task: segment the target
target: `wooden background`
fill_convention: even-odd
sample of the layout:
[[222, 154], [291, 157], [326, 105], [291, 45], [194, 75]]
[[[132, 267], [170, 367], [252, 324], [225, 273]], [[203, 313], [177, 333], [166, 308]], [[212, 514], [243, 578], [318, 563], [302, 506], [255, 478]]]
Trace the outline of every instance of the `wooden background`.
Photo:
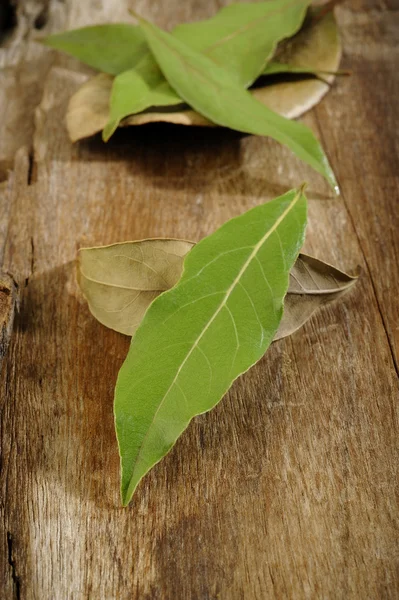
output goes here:
[[[1, 376], [1, 452], [0, 559], [1, 599], [241, 600], [285, 598], [362, 599], [399, 598], [398, 498], [397, 493], [398, 441], [399, 148], [398, 3], [394, 0], [349, 0], [336, 10], [344, 46], [343, 67], [353, 69], [353, 77], [340, 79], [320, 105], [304, 118], [321, 139], [343, 190], [340, 199], [332, 199], [325, 183], [286, 150], [270, 140], [220, 130], [208, 131], [152, 126], [122, 131], [106, 146], [98, 138], [71, 146], [65, 133], [64, 116], [68, 99], [88, 72], [79, 63], [40, 46], [34, 40], [38, 34], [98, 22], [126, 20], [129, 5], [161, 26], [211, 16], [224, 0], [22, 0], [3, 2], [0, 11], [2, 34], [0, 60], [0, 265], [16, 281], [21, 302]], [[103, 327], [92, 318], [76, 286], [74, 261], [78, 247], [153, 236], [170, 236], [200, 239], [227, 219], [304, 181], [309, 181], [310, 217], [306, 250], [351, 272], [360, 264], [363, 277], [345, 298], [319, 312], [305, 327], [290, 338], [274, 344], [257, 366], [239, 380], [215, 410], [195, 420], [170, 454], [142, 482], [128, 510], [119, 503], [119, 465], [112, 415], [113, 390], [117, 374], [128, 348], [128, 339]], [[2, 311], [10, 314], [11, 296], [0, 290]]]

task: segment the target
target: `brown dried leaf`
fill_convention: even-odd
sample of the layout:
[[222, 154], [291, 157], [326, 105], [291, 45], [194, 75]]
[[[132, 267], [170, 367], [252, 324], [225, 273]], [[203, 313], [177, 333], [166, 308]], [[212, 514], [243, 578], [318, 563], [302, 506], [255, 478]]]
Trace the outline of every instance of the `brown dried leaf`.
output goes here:
[[322, 78], [308, 77], [299, 78], [295, 81], [291, 80], [283, 81], [279, 78], [280, 83], [259, 87], [253, 91], [256, 98], [277, 112], [289, 118], [296, 118], [309, 110], [319, 102], [328, 91], [335, 77], [333, 73], [338, 70], [342, 52], [337, 25], [333, 14], [331, 11], [313, 25], [305, 27], [295, 36], [283, 43], [272, 60], [287, 64], [293, 67], [308, 69], [315, 72], [323, 73]]
[[78, 277], [80, 286], [94, 317], [106, 326], [128, 335], [133, 335], [141, 321], [147, 308], [160, 293], [173, 287], [181, 277], [184, 257], [195, 243], [182, 240], [166, 239], [148, 239], [140, 241], [120, 243], [102, 247], [84, 248], [79, 251], [79, 264]]
[[356, 282], [357, 278], [349, 275], [329, 264], [308, 255], [300, 254], [290, 274], [290, 283], [284, 306], [284, 313], [278, 330], [273, 341], [289, 336], [303, 326], [306, 322], [319, 307], [334, 300], [343, 294]]

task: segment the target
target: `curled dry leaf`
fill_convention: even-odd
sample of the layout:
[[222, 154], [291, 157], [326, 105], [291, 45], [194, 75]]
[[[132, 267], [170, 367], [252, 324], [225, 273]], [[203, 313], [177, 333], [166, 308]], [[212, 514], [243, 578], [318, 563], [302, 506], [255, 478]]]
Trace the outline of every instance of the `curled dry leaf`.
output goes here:
[[285, 300], [284, 313], [277, 332], [275, 336], [274, 341], [287, 337], [302, 327], [318, 308], [334, 300], [346, 292], [356, 281], [357, 277], [351, 276], [331, 265], [308, 255], [301, 253], [298, 257], [293, 268], [290, 273], [289, 289]]
[[[261, 86], [252, 91], [256, 98], [288, 118], [295, 118], [309, 110], [319, 102], [327, 92], [335, 77], [334, 72], [338, 70], [342, 52], [337, 25], [333, 13], [329, 12], [314, 24], [307, 25], [295, 36], [280, 46], [273, 60], [283, 64], [289, 65], [289, 72], [293, 73], [294, 69], [303, 69], [311, 72], [322, 73], [322, 78], [312, 77], [306, 77], [293, 81], [283, 81], [270, 85]], [[257, 83], [262, 82], [262, 77]]]
[[[341, 56], [341, 48], [338, 31], [333, 13], [329, 13], [312, 25], [303, 29], [293, 38], [281, 46], [273, 59], [291, 66], [324, 73], [337, 71]], [[105, 127], [109, 116], [109, 103], [113, 80], [112, 75], [100, 74], [85, 83], [70, 99], [66, 119], [69, 136], [73, 142], [96, 134]], [[322, 81], [314, 78], [292, 81], [282, 81], [266, 84], [267, 77], [257, 81], [264, 84], [251, 90], [255, 97], [278, 114], [290, 118], [296, 118], [317, 104], [327, 91], [334, 78], [333, 74], [325, 74]], [[210, 121], [185, 105], [153, 109], [128, 117], [122, 122], [122, 126], [139, 125], [162, 121], [181, 125], [214, 126]]]
[[[179, 280], [182, 274], [184, 258], [194, 245], [194, 242], [172, 239], [149, 239], [140, 241], [119, 243], [108, 246], [81, 249], [79, 253], [80, 264], [78, 274], [80, 286], [94, 317], [104, 325], [121, 333], [132, 336], [135, 332], [151, 302], [162, 292], [174, 286]], [[300, 254], [291, 271], [288, 292], [285, 300], [283, 317], [274, 339], [277, 340], [292, 334], [302, 326], [319, 307], [334, 300], [350, 288], [357, 279], [332, 266], [308, 255]]]

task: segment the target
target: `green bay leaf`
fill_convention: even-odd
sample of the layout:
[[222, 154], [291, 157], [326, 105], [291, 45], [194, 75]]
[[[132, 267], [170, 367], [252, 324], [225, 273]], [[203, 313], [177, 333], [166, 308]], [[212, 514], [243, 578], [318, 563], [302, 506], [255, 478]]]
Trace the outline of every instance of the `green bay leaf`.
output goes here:
[[287, 146], [302, 160], [307, 163], [315, 170], [324, 176], [333, 188], [338, 192], [338, 187], [333, 172], [319, 143], [310, 129], [300, 123], [288, 120], [273, 112], [239, 86], [225, 69], [217, 65], [208, 57], [193, 50], [176, 38], [141, 18], [139, 22], [145, 33], [150, 47], [165, 76], [173, 88], [190, 106], [210, 120], [217, 124], [246, 133], [270, 137]]
[[175, 106], [181, 104], [182, 100], [165, 79], [161, 71], [151, 55], [147, 54], [143, 59], [139, 61], [134, 69], [130, 69], [115, 77], [111, 90], [108, 121], [104, 128], [102, 136], [104, 141], [108, 141], [124, 118], [130, 115], [142, 112], [150, 107]]
[[116, 75], [132, 67], [146, 54], [148, 55], [148, 48], [145, 37], [138, 25], [122, 24], [108, 24], [84, 27], [82, 28], [48, 36], [40, 41], [45, 45], [66, 53], [78, 59], [84, 63], [107, 74]]
[[130, 115], [142, 112], [151, 107], [162, 107], [179, 105], [183, 102], [179, 95], [175, 92], [163, 75], [152, 55], [149, 53], [139, 61], [135, 67], [120, 74], [113, 81], [110, 98], [109, 111], [109, 117], [102, 134], [103, 140], [108, 141], [124, 118]]
[[127, 504], [142, 477], [168, 452], [193, 417], [209, 410], [218, 403], [236, 378], [260, 359], [273, 339], [280, 322], [291, 269], [303, 243], [306, 224], [306, 199], [301, 190], [293, 190], [228, 222], [213, 234], [199, 242], [185, 258], [183, 276], [175, 287], [159, 296], [150, 306], [132, 341], [128, 355], [119, 373], [115, 393], [115, 422], [121, 459], [122, 475], [121, 488], [123, 504]]
[[[275, 0], [261, 3], [237, 3], [221, 9], [214, 17], [200, 22], [178, 25], [171, 34], [196, 51], [203, 53], [220, 66], [227, 69], [240, 86], [249, 87], [262, 71], [274, 51], [278, 42], [295, 34], [299, 29], [304, 19], [309, 0]], [[113, 84], [110, 101], [110, 115], [102, 137], [106, 142], [114, 132], [123, 118], [143, 111], [152, 107], [177, 105], [184, 102], [166, 80], [150, 51], [132, 68], [116, 77]]]
[[247, 87], [252, 84], [262, 71], [274, 52], [278, 42], [295, 34], [300, 28], [311, 0], [270, 0], [266, 2], [244, 3], [235, 3], [221, 9], [214, 17], [197, 23], [183, 24], [176, 27], [171, 34], [194, 50], [203, 53], [219, 65], [225, 67], [242, 87]]

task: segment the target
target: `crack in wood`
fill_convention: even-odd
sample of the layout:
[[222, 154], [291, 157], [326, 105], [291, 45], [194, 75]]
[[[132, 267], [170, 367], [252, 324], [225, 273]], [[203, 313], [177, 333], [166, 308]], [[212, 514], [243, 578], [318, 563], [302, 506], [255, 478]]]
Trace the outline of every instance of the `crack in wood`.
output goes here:
[[31, 276], [34, 272], [35, 268], [35, 248], [34, 241], [33, 237], [30, 238], [31, 246]]
[[5, 356], [7, 351], [12, 332], [15, 312], [16, 308], [18, 309], [18, 295], [17, 291], [18, 287], [11, 275], [0, 273], [0, 363]]
[[40, 11], [36, 17], [34, 21], [34, 28], [37, 30], [41, 30], [47, 25], [49, 17], [49, 5], [47, 2]]
[[[380, 303], [377, 291], [369, 264], [367, 258], [366, 253], [363, 247], [355, 222], [344, 194], [343, 193], [341, 184], [336, 172], [335, 173], [343, 202], [354, 232], [367, 272], [371, 285], [376, 304], [380, 317], [381, 321], [386, 337], [389, 351], [394, 369], [398, 378], [399, 378], [399, 366], [394, 346], [392, 342], [385, 316]], [[325, 148], [329, 147], [323, 133], [323, 129], [319, 121], [316, 112], [315, 116], [317, 123], [320, 137]]]
[[375, 300], [387, 341], [389, 350], [394, 368], [397, 376], [399, 379], [399, 367], [395, 351], [388, 328], [385, 316], [381, 306], [369, 264], [356, 227], [351, 212], [343, 194], [342, 193], [342, 188], [340, 188], [344, 204], [346, 209], [358, 242], [365, 264]]
[[[399, 367], [394, 347], [391, 338], [383, 311], [379, 299], [377, 291], [369, 264], [364, 250], [352, 215], [348, 205], [342, 192], [342, 187], [340, 187], [342, 199], [351, 223], [367, 270], [368, 277], [370, 281], [377, 308], [380, 316], [382, 325], [385, 333], [394, 369], [398, 378], [399, 378]], [[338, 178], [337, 179], [339, 186], [340, 184]]]
[[21, 583], [20, 578], [17, 574], [16, 563], [13, 557], [13, 537], [11, 533], [7, 531], [7, 537], [8, 559], [8, 563], [11, 568], [11, 573], [14, 589], [14, 596], [15, 600], [20, 600], [21, 596]]
[[34, 155], [34, 150], [30, 151], [28, 156], [28, 160], [27, 185], [29, 186], [35, 184], [37, 181], [37, 164]]
[[0, 7], [0, 45], [5, 38], [9, 36], [9, 35], [17, 25], [16, 4], [13, 0], [2, 0]]

